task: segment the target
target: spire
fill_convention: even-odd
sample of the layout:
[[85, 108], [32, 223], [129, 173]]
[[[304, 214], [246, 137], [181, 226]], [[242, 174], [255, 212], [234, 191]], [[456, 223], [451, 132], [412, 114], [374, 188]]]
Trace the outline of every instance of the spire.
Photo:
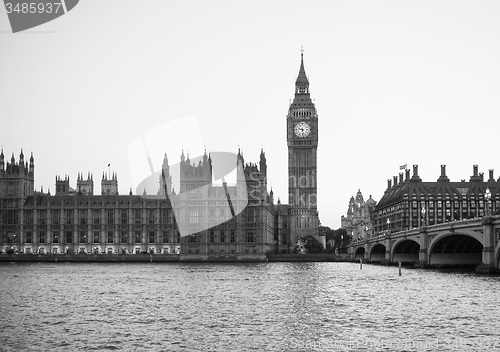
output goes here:
[[296, 86], [300, 85], [304, 85], [308, 88], [309, 83], [305, 72], [303, 56], [303, 52], [304, 52], [303, 48], [301, 48], [301, 63], [299, 71], [299, 74], [296, 81]]
[[184, 162], [185, 160], [184, 151], [182, 148], [181, 158], [181, 162]]
[[317, 117], [316, 110], [313, 102], [310, 97], [309, 84], [308, 78], [307, 78], [304, 66], [303, 49], [301, 49], [301, 62], [298, 76], [295, 83], [295, 95], [293, 100], [289, 107], [288, 117], [297, 118], [313, 118]]

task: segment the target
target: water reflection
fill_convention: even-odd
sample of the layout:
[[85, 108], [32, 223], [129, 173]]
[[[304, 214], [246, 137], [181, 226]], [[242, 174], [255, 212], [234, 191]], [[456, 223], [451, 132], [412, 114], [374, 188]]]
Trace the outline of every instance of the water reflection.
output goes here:
[[[500, 278], [463, 273], [448, 273], [403, 268], [403, 276], [398, 276], [398, 268], [366, 265], [359, 271], [359, 264], [343, 263], [171, 264], [80, 264], [72, 263], [50, 264], [49, 263], [0, 265], [0, 302], [2, 306], [2, 318], [0, 322], [0, 343], [7, 350], [124, 350], [213, 351], [367, 350], [377, 349], [383, 351], [406, 350], [458, 350], [451, 342], [468, 343], [470, 348], [482, 350], [477, 343], [493, 341], [500, 350], [497, 332], [500, 326], [496, 318], [500, 296], [498, 290]], [[379, 343], [370, 347], [367, 343]]]

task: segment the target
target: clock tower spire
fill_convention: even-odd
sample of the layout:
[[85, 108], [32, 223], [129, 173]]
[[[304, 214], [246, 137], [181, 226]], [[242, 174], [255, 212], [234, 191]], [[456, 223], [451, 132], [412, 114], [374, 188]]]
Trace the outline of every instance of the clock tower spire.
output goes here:
[[295, 83], [295, 95], [293, 101], [290, 105], [287, 116], [288, 173], [288, 182], [289, 190], [291, 246], [297, 243], [298, 239], [309, 235], [318, 236], [319, 221], [317, 207], [317, 157], [318, 135], [318, 117], [315, 106], [310, 97], [309, 81], [305, 73], [303, 51], [301, 49], [301, 62], [298, 76]]

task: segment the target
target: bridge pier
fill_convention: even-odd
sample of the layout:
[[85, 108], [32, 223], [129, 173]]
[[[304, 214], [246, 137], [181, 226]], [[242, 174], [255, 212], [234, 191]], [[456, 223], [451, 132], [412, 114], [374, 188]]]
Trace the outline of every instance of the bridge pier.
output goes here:
[[419, 255], [419, 261], [414, 264], [415, 267], [422, 267], [420, 268], [427, 267], [429, 264], [428, 251], [428, 240], [427, 227], [423, 226], [422, 226], [419, 233], [420, 237], [419, 246], [420, 244]]
[[480, 273], [493, 273], [498, 272], [499, 268], [496, 268], [495, 257], [495, 245], [494, 228], [493, 219], [490, 215], [483, 218], [482, 222], [484, 241], [483, 249], [482, 254], [482, 262], [475, 270]]
[[385, 239], [385, 250], [386, 248], [385, 255], [385, 260], [384, 264], [389, 265], [391, 262], [391, 254], [392, 250], [391, 246], [390, 235], [391, 234], [387, 233]]

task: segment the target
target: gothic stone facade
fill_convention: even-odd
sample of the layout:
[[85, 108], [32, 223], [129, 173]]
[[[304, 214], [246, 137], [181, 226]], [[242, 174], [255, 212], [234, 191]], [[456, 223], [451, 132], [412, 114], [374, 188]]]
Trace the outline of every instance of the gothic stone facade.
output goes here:
[[22, 152], [17, 163], [13, 155], [10, 162], [5, 165], [3, 151], [0, 157], [0, 252], [45, 253], [152, 253], [179, 254], [205, 257], [216, 256], [262, 256], [269, 252], [291, 252], [299, 237], [318, 234], [319, 221], [317, 207], [317, 169], [318, 117], [309, 93], [309, 82], [305, 73], [302, 54], [299, 73], [295, 85], [295, 96], [287, 115], [288, 170], [289, 178], [289, 205], [274, 203], [273, 192], [267, 190], [267, 164], [265, 154], [261, 151], [259, 163], [245, 163], [242, 153], [238, 151], [236, 163], [239, 171], [235, 185], [213, 185], [212, 157], [206, 154], [192, 161], [182, 153], [180, 165], [180, 189], [177, 194], [172, 187], [169, 163], [165, 155], [160, 178], [160, 188], [157, 195], [119, 195], [117, 174], [103, 174], [101, 181], [101, 195], [94, 195], [94, 176], [78, 174], [76, 187], [72, 189], [68, 176], [56, 178], [56, 195], [34, 191], [34, 160], [32, 155], [28, 165]]

